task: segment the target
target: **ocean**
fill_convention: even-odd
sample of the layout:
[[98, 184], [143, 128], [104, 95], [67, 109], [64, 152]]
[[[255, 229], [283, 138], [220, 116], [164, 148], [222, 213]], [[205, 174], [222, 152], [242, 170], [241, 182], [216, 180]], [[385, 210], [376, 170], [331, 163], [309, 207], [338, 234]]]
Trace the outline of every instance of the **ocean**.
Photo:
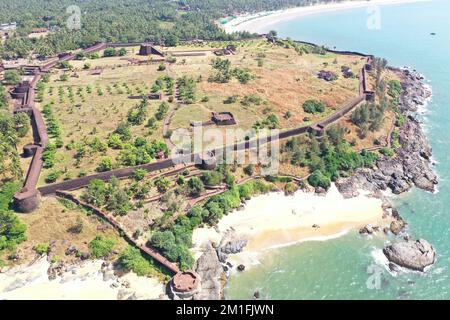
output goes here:
[[326, 45], [331, 48], [359, 51], [386, 58], [391, 66], [410, 66], [424, 75], [433, 91], [433, 98], [419, 116], [433, 150], [436, 171], [439, 176], [438, 193], [432, 194], [416, 189], [392, 199], [400, 213], [409, 224], [408, 231], [413, 238], [424, 238], [434, 246], [438, 255], [436, 264], [425, 273], [407, 272], [392, 274], [387, 270], [381, 250], [389, 239], [381, 237], [363, 238], [355, 230], [337, 239], [303, 243], [270, 251], [261, 258], [259, 264], [232, 276], [225, 290], [226, 299], [251, 299], [255, 291], [259, 291], [261, 299], [450, 299], [450, 292], [450, 163], [446, 163], [450, 157], [450, 40], [450, 1], [441, 0], [381, 6], [377, 8], [363, 8], [312, 15], [271, 25], [267, 31], [276, 30], [279, 36]]

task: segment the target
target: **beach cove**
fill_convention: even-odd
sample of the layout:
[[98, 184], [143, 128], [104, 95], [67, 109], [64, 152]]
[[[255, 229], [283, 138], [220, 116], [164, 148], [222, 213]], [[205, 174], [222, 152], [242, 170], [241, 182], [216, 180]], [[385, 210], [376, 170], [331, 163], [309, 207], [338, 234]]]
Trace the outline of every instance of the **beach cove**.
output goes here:
[[237, 237], [248, 241], [242, 253], [230, 257], [233, 264], [247, 263], [254, 264], [251, 260], [257, 255], [264, 254], [269, 250], [291, 245], [301, 242], [310, 241], [320, 241], [341, 236], [352, 230], [358, 230], [366, 225], [388, 226], [391, 220], [383, 215], [382, 200], [368, 196], [365, 192], [361, 191], [360, 196], [354, 198], [346, 199], [341, 195], [334, 184], [326, 194], [320, 195], [313, 192], [297, 191], [293, 196], [287, 196], [280, 192], [273, 192], [255, 197], [247, 201], [245, 207], [241, 210], [235, 210], [223, 218], [216, 227], [207, 227], [196, 229], [193, 235], [194, 251], [198, 257], [199, 249], [209, 242], [218, 244], [229, 230], [233, 230]]

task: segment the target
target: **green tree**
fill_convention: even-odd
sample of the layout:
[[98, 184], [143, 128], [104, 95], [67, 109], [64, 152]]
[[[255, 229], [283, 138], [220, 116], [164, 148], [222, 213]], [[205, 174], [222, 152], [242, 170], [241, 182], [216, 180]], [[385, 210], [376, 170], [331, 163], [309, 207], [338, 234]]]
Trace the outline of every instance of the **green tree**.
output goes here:
[[111, 171], [113, 168], [113, 162], [111, 158], [107, 157], [103, 158], [102, 158], [99, 165], [98, 164], [97, 171], [100, 172]]
[[3, 83], [7, 85], [16, 85], [21, 81], [21, 77], [18, 71], [14, 70], [7, 70], [6, 72], [5, 70], [4, 76]]
[[89, 183], [87, 187], [81, 196], [83, 200], [95, 206], [100, 207], [104, 205], [105, 205], [107, 196], [108, 189], [106, 183], [103, 181], [98, 179], [94, 179], [89, 182]]
[[18, 217], [14, 212], [6, 210], [0, 210], [0, 251], [6, 249], [10, 249], [21, 243], [27, 239], [26, 234], [26, 225], [20, 221]]
[[308, 182], [309, 182], [311, 186], [316, 187], [321, 187], [327, 190], [330, 187], [331, 183], [330, 179], [326, 176], [319, 170], [315, 170], [308, 178]]
[[110, 254], [114, 247], [116, 242], [114, 239], [105, 237], [101, 235], [97, 235], [89, 244], [89, 248], [93, 257], [98, 259], [101, 258], [105, 257]]
[[190, 196], [196, 197], [200, 195], [200, 194], [204, 192], [204, 187], [203, 183], [200, 178], [196, 177], [192, 177], [188, 180], [187, 187], [187, 191]]

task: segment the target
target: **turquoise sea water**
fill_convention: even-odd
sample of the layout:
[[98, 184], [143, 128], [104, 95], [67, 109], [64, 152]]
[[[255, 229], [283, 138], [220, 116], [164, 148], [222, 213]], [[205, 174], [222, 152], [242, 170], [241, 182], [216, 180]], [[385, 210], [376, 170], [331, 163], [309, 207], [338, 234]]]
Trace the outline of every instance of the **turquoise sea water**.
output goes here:
[[[230, 299], [250, 299], [257, 288], [262, 298], [273, 299], [450, 299], [450, 162], [450, 51], [450, 0], [433, 0], [429, 2], [384, 6], [380, 8], [381, 30], [367, 30], [366, 23], [369, 15], [365, 9], [354, 9], [305, 17], [270, 26], [266, 31], [277, 30], [280, 36], [322, 44], [344, 50], [356, 50], [387, 58], [390, 64], [396, 66], [411, 66], [426, 76], [433, 90], [433, 99], [428, 106], [428, 112], [421, 117], [437, 163], [435, 168], [440, 178], [438, 194], [432, 194], [417, 190], [395, 197], [394, 202], [409, 224], [409, 232], [414, 238], [423, 237], [434, 245], [438, 253], [437, 263], [425, 274], [405, 273], [395, 276], [382, 269], [378, 289], [369, 289], [367, 285], [373, 275], [375, 260], [373, 253], [383, 247], [385, 239], [380, 238], [364, 239], [354, 231], [338, 239], [321, 242], [308, 242], [276, 250], [265, 256], [259, 265], [232, 277], [226, 290], [226, 297]], [[433, 31], [437, 36], [430, 36]]]

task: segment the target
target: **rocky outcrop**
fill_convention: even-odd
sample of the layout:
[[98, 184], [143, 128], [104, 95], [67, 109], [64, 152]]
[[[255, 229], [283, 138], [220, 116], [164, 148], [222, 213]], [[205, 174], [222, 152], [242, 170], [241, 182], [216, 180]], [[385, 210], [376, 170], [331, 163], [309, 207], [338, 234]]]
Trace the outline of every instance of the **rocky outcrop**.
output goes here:
[[403, 91], [399, 107], [401, 111], [408, 119], [403, 126], [399, 128], [399, 133], [398, 140], [400, 147], [396, 149], [396, 156], [391, 158], [386, 156], [382, 156], [377, 160], [375, 169], [362, 168], [357, 170], [354, 175], [348, 178], [341, 178], [336, 182], [336, 186], [343, 195], [348, 198], [353, 197], [358, 195], [358, 189], [368, 190], [375, 194], [378, 191], [390, 189], [394, 194], [398, 194], [408, 191], [414, 186], [428, 191], [433, 192], [437, 183], [437, 177], [431, 167], [431, 157], [432, 151], [422, 130], [419, 121], [411, 114], [417, 111], [420, 106], [424, 105], [431, 95], [430, 90], [423, 84], [423, 77], [416, 72], [406, 69], [396, 70], [402, 80]]
[[383, 249], [383, 252], [390, 262], [402, 267], [417, 271], [424, 271], [425, 268], [431, 265], [435, 262], [436, 258], [436, 253], [432, 245], [425, 240], [421, 239], [414, 241], [408, 241], [398, 242], [394, 244], [388, 246]]
[[219, 300], [221, 297], [222, 286], [220, 280], [223, 273], [223, 268], [220, 262], [215, 249], [210, 245], [209, 245], [204, 252], [196, 262], [194, 269], [196, 273], [200, 276], [201, 280], [201, 287], [199, 292], [193, 296], [193, 300]]
[[391, 232], [395, 235], [397, 235], [401, 233], [404, 229], [406, 227], [406, 223], [402, 218], [398, 218], [398, 219], [392, 221], [389, 228]]
[[235, 254], [241, 252], [243, 249], [247, 244], [247, 240], [243, 239], [235, 239], [227, 241], [222, 245], [217, 248], [217, 254], [220, 262], [225, 263], [227, 259], [230, 254]]

